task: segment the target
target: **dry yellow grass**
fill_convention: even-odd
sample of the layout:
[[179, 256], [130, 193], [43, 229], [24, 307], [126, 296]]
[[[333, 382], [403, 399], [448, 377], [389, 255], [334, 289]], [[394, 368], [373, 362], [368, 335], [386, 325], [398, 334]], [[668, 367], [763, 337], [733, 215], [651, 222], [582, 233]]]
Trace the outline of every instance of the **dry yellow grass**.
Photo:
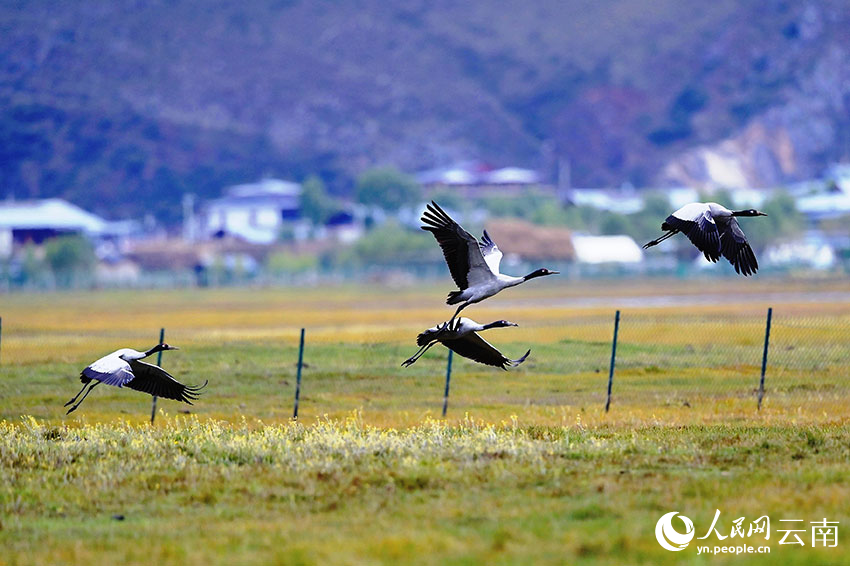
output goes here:
[[[843, 418], [848, 412], [844, 398], [849, 380], [847, 355], [826, 359], [823, 354], [850, 349], [850, 306], [843, 281], [715, 281], [573, 282], [566, 279], [509, 290], [463, 313], [482, 322], [503, 318], [521, 323], [519, 328], [491, 331], [488, 338], [509, 355], [519, 355], [530, 346], [533, 357], [516, 371], [502, 372], [464, 361], [457, 361], [450, 404], [454, 417], [468, 412], [496, 423], [515, 413], [536, 424], [647, 422], [679, 423], [778, 417], [817, 420]], [[17, 383], [2, 383], [25, 397], [11, 405], [11, 394], [0, 415], [31, 414], [63, 420], [63, 412], [51, 407], [74, 393], [74, 377], [85, 364], [118, 347], [146, 348], [155, 342], [160, 327], [167, 328], [166, 339], [184, 350], [166, 357], [166, 365], [186, 382], [212, 381], [208, 393], [193, 411], [219, 418], [250, 417], [276, 422], [288, 419], [299, 329], [307, 327], [307, 351], [302, 419], [345, 416], [358, 409], [369, 424], [411, 425], [440, 412], [445, 350], [436, 347], [409, 371], [397, 364], [413, 352], [416, 333], [450, 316], [451, 308], [442, 304], [446, 286], [421, 288], [376, 286], [354, 287], [115, 291], [0, 296], [0, 313], [3, 317], [2, 365], [15, 372]], [[78, 418], [108, 419], [124, 410], [144, 420], [143, 401], [123, 391], [98, 391]], [[776, 307], [765, 410], [755, 415], [752, 390], [758, 385], [766, 308]], [[612, 413], [602, 413], [615, 309], [622, 308], [619, 352]], [[173, 412], [181, 407], [167, 403], [162, 409]], [[97, 396], [110, 400], [105, 407]]]
[[[850, 357], [850, 303], [846, 283], [746, 280], [699, 283], [676, 281], [577, 283], [565, 279], [506, 292], [466, 312], [481, 322], [507, 317], [523, 326], [489, 333], [487, 338], [511, 356], [534, 350], [527, 363], [507, 373], [456, 358], [447, 420], [440, 419], [446, 351], [437, 347], [408, 370], [398, 364], [413, 352], [416, 333], [448, 317], [452, 310], [441, 303], [447, 286], [422, 289], [373, 287], [104, 292], [0, 296], [3, 324], [0, 401], [0, 564], [445, 564], [587, 564], [700, 562], [694, 548], [672, 554], [658, 546], [652, 531], [661, 514], [678, 509], [705, 530], [717, 508], [726, 534], [735, 516], [847, 521]], [[61, 404], [79, 389], [78, 372], [85, 364], [117, 347], [149, 347], [162, 326], [181, 351], [166, 353], [163, 365], [186, 383], [211, 382], [189, 417], [177, 413], [186, 406], [162, 400], [155, 426], [149, 426], [149, 396], [102, 386], [69, 418]], [[775, 563], [846, 563], [844, 549], [779, 548], [775, 530], [769, 542]], [[754, 410], [766, 307], [776, 307], [764, 410]], [[614, 312], [623, 309], [612, 411], [603, 412]], [[299, 423], [291, 422], [298, 332], [308, 328]], [[749, 556], [716, 557], [717, 563], [749, 563]], [[670, 303], [691, 303], [685, 314]]]

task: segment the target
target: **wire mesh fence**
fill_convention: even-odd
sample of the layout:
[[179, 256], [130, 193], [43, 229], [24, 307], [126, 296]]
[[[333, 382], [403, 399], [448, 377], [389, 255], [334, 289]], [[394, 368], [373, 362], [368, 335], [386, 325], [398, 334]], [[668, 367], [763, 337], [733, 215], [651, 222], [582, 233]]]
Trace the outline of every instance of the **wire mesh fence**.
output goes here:
[[771, 333], [771, 349], [769, 356], [765, 401], [775, 406], [787, 406], [801, 409], [806, 407], [832, 414], [847, 414], [850, 410], [848, 399], [850, 383], [850, 322], [834, 318], [798, 317], [779, 313], [774, 318]]
[[[375, 320], [357, 327], [339, 322], [305, 327], [303, 363], [299, 364], [299, 327], [288, 320], [261, 328], [248, 324], [221, 329], [200, 320], [166, 329], [166, 341], [183, 349], [163, 356], [163, 366], [185, 383], [211, 382], [204, 396], [193, 408], [160, 400], [160, 409], [173, 412], [186, 411], [218, 418], [252, 417], [266, 421], [292, 419], [300, 370], [299, 419], [346, 416], [356, 411], [367, 422], [403, 425], [442, 415], [446, 378], [447, 349], [437, 345], [408, 369], [399, 364], [415, 352], [415, 331]], [[610, 415], [627, 414], [678, 420], [733, 419], [756, 414], [765, 340], [766, 312], [713, 310], [699, 314], [677, 309], [622, 309], [620, 316], [610, 400]], [[510, 358], [519, 358], [529, 347], [533, 353], [521, 366], [504, 372], [454, 355], [447, 416], [460, 417], [467, 413], [494, 421], [518, 417], [527, 422], [560, 424], [583, 414], [602, 414], [607, 403], [616, 311], [575, 311], [567, 317], [543, 309], [519, 328], [491, 329], [484, 337]], [[762, 414], [850, 417], [850, 320], [845, 312], [809, 314], [779, 308], [773, 314], [766, 368]], [[159, 326], [151, 329], [29, 332], [5, 331], [1, 337], [4, 377], [0, 382], [0, 397], [40, 395], [35, 416], [56, 417], [62, 402], [79, 388], [76, 378], [83, 365], [119, 347], [147, 348], [157, 342]], [[119, 413], [150, 417], [150, 403], [134, 393], [99, 388], [100, 407]]]
[[[844, 317], [800, 316], [781, 312], [772, 317], [770, 338], [765, 359], [767, 315], [725, 313], [689, 316], [678, 313], [651, 314], [622, 312], [615, 354], [612, 358], [615, 315], [596, 315], [550, 324], [531, 325], [523, 334], [545, 338], [532, 347], [533, 355], [525, 365], [505, 373], [456, 357], [450, 400], [451, 409], [462, 412], [485, 409], [502, 418], [548, 408], [602, 409], [608, 402], [609, 375], [611, 379], [610, 410], [696, 410], [736, 418], [743, 413], [757, 411], [763, 364], [765, 372], [763, 409], [784, 414], [820, 414], [837, 417], [850, 416], [850, 324]], [[447, 352], [441, 348], [419, 362], [424, 367], [409, 376], [393, 363], [405, 358], [406, 350], [394, 344], [371, 343], [363, 345], [336, 345], [337, 355], [351, 362], [351, 368], [345, 380], [316, 376], [304, 384], [330, 406], [341, 397], [349, 398], [348, 409], [389, 410], [395, 403], [379, 400], [394, 393], [380, 385], [402, 381], [407, 411], [436, 411], [440, 403]], [[520, 356], [527, 342], [518, 338], [499, 345], [508, 356]]]

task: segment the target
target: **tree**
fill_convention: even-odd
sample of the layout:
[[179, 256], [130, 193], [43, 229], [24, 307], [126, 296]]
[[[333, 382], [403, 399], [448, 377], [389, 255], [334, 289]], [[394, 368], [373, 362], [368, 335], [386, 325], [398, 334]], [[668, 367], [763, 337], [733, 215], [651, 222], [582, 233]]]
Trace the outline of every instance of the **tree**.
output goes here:
[[96, 262], [94, 251], [90, 243], [85, 237], [77, 235], [69, 235], [55, 238], [48, 241], [45, 245], [45, 259], [54, 274], [57, 284], [64, 287], [71, 286], [78, 277], [90, 273]]
[[440, 189], [433, 192], [430, 198], [436, 202], [442, 207], [447, 210], [450, 209], [457, 211], [462, 211], [469, 202], [469, 201], [465, 199], [456, 191], [448, 188]]
[[151, 181], [145, 181], [142, 189], [149, 204], [149, 208], [158, 220], [168, 224], [177, 224], [182, 218], [180, 203], [183, 195], [186, 191], [186, 186], [181, 177], [169, 167], [162, 166], [157, 169]]
[[532, 189], [523, 192], [522, 197], [518, 198], [514, 196], [500, 195], [488, 196], [483, 199], [483, 203], [486, 209], [493, 215], [499, 217], [510, 217], [521, 218], [527, 220], [533, 220], [538, 210], [542, 207], [548, 205], [560, 206], [558, 200], [553, 196], [536, 189]]
[[774, 242], [784, 239], [792, 239], [802, 233], [806, 221], [804, 215], [796, 209], [796, 202], [792, 196], [784, 192], [779, 192], [768, 199], [758, 208], [769, 216], [755, 218], [751, 220], [746, 218], [739, 219], [739, 223], [744, 231], [752, 247], [757, 250], [762, 249]]
[[269, 255], [266, 261], [266, 269], [271, 275], [278, 276], [313, 271], [318, 268], [318, 256], [310, 254], [297, 254], [286, 251], [277, 251]]
[[25, 287], [34, 287], [43, 285], [47, 270], [44, 262], [38, 255], [34, 244], [28, 243], [25, 248], [23, 258], [18, 276], [18, 283]]
[[634, 233], [634, 229], [633, 224], [629, 216], [608, 211], [602, 212], [599, 228], [600, 232], [604, 235], [617, 235], [630, 234]]
[[302, 191], [300, 197], [300, 206], [302, 215], [316, 225], [324, 223], [327, 219], [334, 211], [336, 207], [334, 200], [328, 196], [324, 183], [317, 175], [311, 175], [302, 183]]
[[367, 170], [357, 179], [356, 196], [358, 202], [367, 205], [377, 206], [389, 211], [396, 211], [404, 205], [413, 204], [419, 201], [421, 197], [421, 188], [414, 179], [393, 167], [383, 167]]
[[672, 211], [669, 198], [667, 194], [655, 191], [647, 193], [644, 198], [644, 206], [642, 214], [655, 218], [665, 219]]
[[629, 215], [632, 225], [632, 231], [628, 234], [637, 239], [643, 241], [655, 238], [659, 233], [662, 222], [673, 212], [668, 195], [661, 192], [650, 192], [645, 195], [643, 209], [639, 212]]
[[353, 247], [354, 254], [361, 264], [368, 265], [397, 262], [402, 263], [412, 263], [438, 260], [439, 253], [430, 238], [423, 238], [420, 232], [406, 229], [393, 222], [388, 222], [375, 229], [356, 242]]

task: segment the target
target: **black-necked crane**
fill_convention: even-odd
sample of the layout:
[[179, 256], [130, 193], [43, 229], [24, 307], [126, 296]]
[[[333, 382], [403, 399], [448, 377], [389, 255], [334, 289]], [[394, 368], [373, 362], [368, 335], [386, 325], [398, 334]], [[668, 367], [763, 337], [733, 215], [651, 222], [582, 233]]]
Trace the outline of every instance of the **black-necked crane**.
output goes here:
[[191, 405], [193, 400], [198, 398], [200, 390], [206, 386], [207, 382], [200, 386], [187, 386], [182, 384], [162, 368], [140, 361], [144, 358], [161, 351], [179, 349], [164, 343], [161, 343], [144, 352], [128, 348], [120, 349], [97, 360], [82, 370], [80, 377], [83, 387], [77, 395], [64, 405], [68, 406], [76, 402], [87, 386], [88, 389], [79, 401], [70, 408], [66, 415], [77, 409], [94, 387], [101, 383], [119, 387], [126, 387], [155, 396], [184, 402]]
[[684, 206], [674, 212], [662, 223], [661, 229], [667, 232], [663, 236], [644, 245], [644, 250], [655, 245], [680, 232], [686, 235], [696, 248], [702, 252], [708, 261], [717, 262], [722, 255], [734, 266], [736, 272], [746, 276], [756, 273], [759, 265], [754, 253], [738, 223], [737, 217], [767, 216], [767, 214], [753, 209], [734, 211], [716, 203], [692, 203]]
[[462, 309], [471, 304], [477, 303], [500, 292], [504, 289], [518, 285], [530, 279], [560, 273], [544, 268], [539, 269], [522, 277], [509, 276], [499, 272], [500, 264], [503, 254], [485, 230], [480, 242], [458, 224], [438, 205], [433, 201], [427, 207], [421, 218], [423, 224], [422, 229], [431, 232], [439, 243], [452, 277], [459, 289], [448, 294], [447, 304], [452, 305], [461, 303], [450, 320], [455, 319]]
[[460, 317], [428, 329], [418, 335], [417, 340], [420, 350], [401, 364], [406, 368], [414, 363], [433, 345], [440, 343], [462, 356], [483, 364], [499, 367], [505, 370], [509, 367], [515, 367], [524, 362], [530, 353], [530, 349], [520, 358], [514, 361], [508, 358], [480, 336], [478, 332], [492, 328], [519, 326], [515, 323], [502, 320], [483, 325], [465, 317]]

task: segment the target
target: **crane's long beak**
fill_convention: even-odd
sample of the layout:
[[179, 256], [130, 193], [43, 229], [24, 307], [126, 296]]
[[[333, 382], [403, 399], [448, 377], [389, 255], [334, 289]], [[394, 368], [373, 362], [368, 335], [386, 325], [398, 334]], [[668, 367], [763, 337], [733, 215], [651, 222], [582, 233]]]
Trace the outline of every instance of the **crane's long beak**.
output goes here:
[[763, 216], [768, 216], [768, 214], [763, 212], [759, 212], [758, 215]]
[[173, 346], [169, 346], [169, 347], [165, 349], [170, 350], [178, 350], [181, 348]]

